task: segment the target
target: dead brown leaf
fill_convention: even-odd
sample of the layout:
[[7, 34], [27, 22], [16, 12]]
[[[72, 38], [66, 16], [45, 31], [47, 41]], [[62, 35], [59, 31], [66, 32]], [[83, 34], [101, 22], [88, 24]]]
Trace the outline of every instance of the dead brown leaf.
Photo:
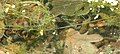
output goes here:
[[86, 35], [88, 34], [81, 34], [77, 31], [71, 28], [67, 30], [66, 33], [65, 46], [64, 50], [64, 54], [95, 54], [98, 50], [95, 46], [90, 43], [92, 42], [98, 42], [102, 40], [103, 38], [98, 34]]
[[96, 23], [97, 27], [102, 27], [106, 25], [106, 22], [103, 20], [101, 20]]
[[102, 35], [96, 34], [87, 35], [87, 33], [83, 34], [78, 33], [80, 32], [74, 30], [74, 29], [71, 28], [67, 30], [67, 34], [66, 35], [68, 38], [72, 36], [73, 38], [84, 41], [93, 42], [98, 42], [104, 39], [103, 38], [103, 37], [100, 36]]
[[14, 23], [15, 26], [20, 25], [18, 26], [23, 26], [28, 27], [29, 25], [28, 21], [24, 18], [18, 18], [20, 19], [16, 19]]

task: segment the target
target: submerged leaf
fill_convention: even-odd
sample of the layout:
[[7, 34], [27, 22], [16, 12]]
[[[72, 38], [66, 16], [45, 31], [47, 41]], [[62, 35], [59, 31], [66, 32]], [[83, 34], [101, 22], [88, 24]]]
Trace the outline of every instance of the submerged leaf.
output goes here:
[[81, 35], [79, 39], [85, 41], [94, 42], [98, 42], [102, 40], [103, 40], [103, 36], [102, 38], [99, 34], [92, 34], [90, 35], [84, 34], [82, 35]]
[[5, 30], [4, 29], [5, 25], [3, 21], [4, 20], [0, 20], [0, 39], [4, 33]]
[[67, 32], [66, 36], [69, 37], [73, 36], [75, 38], [79, 40], [91, 42], [98, 42], [104, 39], [102, 38], [104, 37], [100, 37], [102, 36], [98, 34], [93, 34], [89, 35], [85, 34], [81, 34], [77, 31], [76, 31], [73, 29], [69, 29]]
[[89, 4], [87, 3], [81, 3], [83, 4], [78, 4], [76, 7], [76, 11], [75, 9], [76, 12], [75, 13], [77, 16], [84, 15], [88, 14], [90, 10]]
[[66, 35], [65, 43], [64, 54], [67, 54], [65, 53], [70, 54], [95, 54], [96, 53], [98, 49], [93, 45], [89, 42], [98, 42], [102, 40], [103, 38], [98, 34], [86, 35], [88, 34], [81, 34], [77, 31], [75, 31], [75, 30], [71, 28], [66, 31], [67, 32]]
[[[84, 15], [84, 14], [87, 14], [89, 12], [89, 8], [87, 7], [88, 5], [85, 6], [86, 3], [80, 1], [61, 1], [61, 0], [60, 1], [54, 1], [52, 2], [53, 7], [51, 11], [53, 14], [56, 15], [56, 16], [60, 14], [71, 16], [75, 15], [75, 11], [77, 13], [77, 15]], [[81, 8], [84, 8], [84, 9], [81, 9]], [[76, 11], [77, 11], [77, 12]]]

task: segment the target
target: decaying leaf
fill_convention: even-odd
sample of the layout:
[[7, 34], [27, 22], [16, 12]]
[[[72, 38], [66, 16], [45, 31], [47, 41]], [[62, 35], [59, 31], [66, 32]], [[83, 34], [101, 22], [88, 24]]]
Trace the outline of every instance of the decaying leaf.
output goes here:
[[93, 23], [91, 23], [90, 22], [89, 27], [94, 28], [92, 27], [96, 27], [97, 26]]
[[4, 33], [5, 30], [4, 29], [5, 25], [3, 20], [0, 20], [0, 39]]
[[[66, 36], [69, 37], [73, 37], [77, 39], [79, 40], [91, 42], [98, 42], [104, 39], [102, 38], [104, 37], [102, 37], [98, 34], [94, 34], [88, 35], [85, 33], [86, 34], [81, 34], [77, 31], [76, 31], [73, 29], [69, 29], [67, 32]], [[74, 36], [75, 36], [76, 37], [74, 37]]]
[[66, 31], [67, 32], [66, 35], [65, 43], [64, 54], [95, 54], [96, 53], [98, 49], [93, 45], [92, 46], [91, 42], [98, 42], [102, 40], [103, 38], [98, 34], [86, 35], [88, 34], [81, 34], [77, 31], [75, 31], [75, 30], [71, 28]]
[[102, 27], [106, 26], [106, 22], [104, 20], [100, 20], [95, 23], [89, 23], [89, 27], [93, 28], [94, 27]]
[[82, 34], [79, 38], [79, 40], [92, 42], [98, 42], [102, 40], [103, 40], [103, 36], [102, 38], [99, 34], [93, 34], [89, 35], [85, 34]]
[[103, 20], [99, 20], [101, 21], [98, 21], [96, 25], [98, 26], [96, 27], [101, 27], [106, 26], [106, 22]]
[[111, 43], [111, 45], [113, 48], [120, 49], [120, 41], [118, 41], [114, 43]]
[[20, 19], [16, 19], [14, 23], [15, 26], [19, 26], [17, 25], [21, 26], [28, 27], [29, 25], [28, 21], [24, 18], [18, 18]]

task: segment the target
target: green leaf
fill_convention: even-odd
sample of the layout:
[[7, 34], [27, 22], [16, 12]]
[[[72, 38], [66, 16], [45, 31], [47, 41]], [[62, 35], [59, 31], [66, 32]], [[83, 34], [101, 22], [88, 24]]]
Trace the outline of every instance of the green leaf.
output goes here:
[[53, 15], [54, 14], [56, 16], [60, 14], [71, 16], [73, 16], [75, 11], [75, 8], [79, 6], [76, 5], [81, 4], [83, 3], [79, 1], [53, 1], [52, 3], [53, 7], [51, 11]]
[[90, 10], [90, 7], [88, 3], [82, 3], [77, 5], [75, 10], [76, 12], [75, 13], [77, 16], [84, 15], [88, 14]]

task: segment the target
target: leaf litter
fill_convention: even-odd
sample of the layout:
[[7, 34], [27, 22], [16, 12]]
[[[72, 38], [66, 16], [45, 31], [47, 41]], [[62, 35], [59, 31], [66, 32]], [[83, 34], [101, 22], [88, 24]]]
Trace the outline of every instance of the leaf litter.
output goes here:
[[98, 42], [102, 40], [103, 40], [103, 36], [102, 38], [99, 34], [93, 34], [89, 35], [85, 34], [81, 34], [77, 31], [71, 28], [69, 29], [68, 29], [66, 34], [65, 45], [64, 54], [94, 54], [98, 51], [97, 47], [96, 47], [92, 44], [90, 43], [93, 42]]

